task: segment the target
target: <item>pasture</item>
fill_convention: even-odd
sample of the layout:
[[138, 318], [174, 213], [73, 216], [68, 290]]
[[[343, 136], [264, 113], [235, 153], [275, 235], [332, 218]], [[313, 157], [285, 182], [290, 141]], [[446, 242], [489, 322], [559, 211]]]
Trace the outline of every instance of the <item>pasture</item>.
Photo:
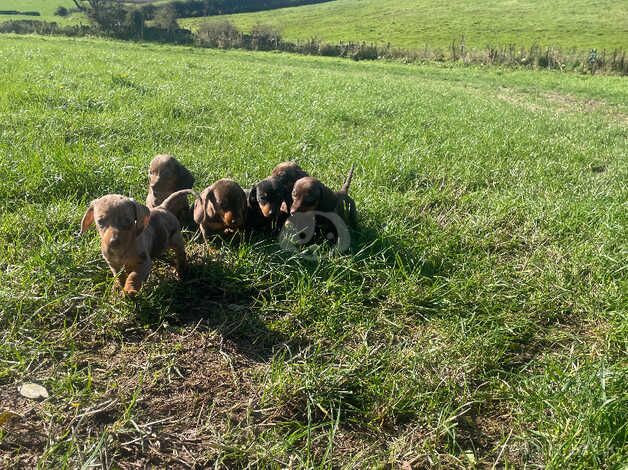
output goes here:
[[[341, 41], [363, 41], [411, 49], [434, 48], [448, 48], [454, 39], [459, 41], [463, 34], [467, 47], [479, 48], [512, 44], [527, 47], [536, 44], [546, 47], [559, 47], [565, 50], [577, 49], [588, 50], [595, 48], [601, 49], [628, 48], [628, 8], [625, 2], [609, 0], [584, 1], [555, 0], [549, 6], [548, 2], [519, 0], [475, 1], [456, 0], [444, 3], [437, 0], [337, 0], [331, 2], [262, 12], [228, 15], [210, 18], [231, 21], [241, 30], [248, 31], [257, 23], [274, 26], [288, 40], [307, 40], [314, 38], [333, 43]], [[182, 26], [195, 28], [208, 18], [190, 18], [179, 21]]]
[[73, 0], [3, 0], [0, 3], [0, 10], [33, 11], [38, 11], [41, 16], [9, 15], [4, 15], [0, 14], [0, 22], [15, 20], [37, 20], [54, 22], [66, 24], [71, 23], [80, 23], [81, 18], [86, 24], [87, 20], [82, 18], [82, 15], [75, 14], [69, 17], [64, 18], [54, 15], [56, 9], [60, 6], [71, 8], [75, 7]]
[[[626, 78], [451, 66], [368, 63], [274, 53], [223, 51], [97, 40], [5, 35], [0, 37], [0, 324], [0, 467], [74, 468], [89, 464], [118, 469], [131, 466], [315, 468], [344, 467], [464, 468], [477, 467], [617, 468], [627, 460], [628, 400], [626, 279], [628, 90]], [[95, 231], [78, 238], [79, 222], [90, 200], [110, 192], [145, 200], [148, 161], [159, 152], [173, 152], [196, 176], [198, 190], [225, 176], [248, 185], [267, 175], [276, 162], [292, 159], [333, 188], [339, 187], [352, 161], [357, 165], [351, 191], [358, 208], [359, 228], [352, 232], [352, 253], [312, 262], [281, 250], [274, 239], [217, 240], [206, 245], [193, 233], [185, 234], [192, 275], [179, 283], [166, 263], [158, 264], [141, 294], [133, 300], [112, 293], [113, 280], [101, 256]], [[44, 384], [51, 397], [41, 402], [23, 399], [16, 390], [24, 381]]]

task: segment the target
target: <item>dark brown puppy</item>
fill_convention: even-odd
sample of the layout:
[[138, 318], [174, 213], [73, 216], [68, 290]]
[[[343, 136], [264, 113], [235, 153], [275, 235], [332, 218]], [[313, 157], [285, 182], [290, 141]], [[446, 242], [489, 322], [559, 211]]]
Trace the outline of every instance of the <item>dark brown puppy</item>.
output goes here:
[[247, 205], [247, 199], [246, 195], [238, 183], [230, 179], [220, 179], [204, 190], [196, 200], [194, 206], [194, 220], [199, 225], [202, 234], [205, 239], [212, 233], [218, 233], [228, 231], [234, 231], [243, 227], [246, 221]]
[[187, 269], [185, 250], [178, 220], [170, 210], [178, 204], [192, 190], [184, 190], [172, 194], [158, 207], [151, 209], [130, 198], [120, 195], [112, 194], [104, 196], [91, 202], [81, 222], [81, 235], [95, 222], [101, 239], [101, 252], [115, 277], [120, 273], [124, 294], [133, 295], [137, 293], [148, 276], [152, 266], [152, 259], [172, 248], [176, 254], [176, 271], [181, 278]]
[[290, 212], [292, 214], [317, 210], [323, 212], [335, 212], [343, 218], [353, 224], [355, 222], [356, 214], [355, 202], [348, 194], [348, 190], [353, 176], [354, 166], [352, 166], [342, 187], [339, 192], [334, 192], [317, 179], [312, 177], [305, 177], [298, 180], [295, 184], [292, 193], [292, 197], [293, 201]]
[[255, 185], [251, 189], [244, 190], [247, 200], [247, 207], [245, 228], [250, 231], [269, 232], [272, 230], [272, 225], [273, 219], [264, 217], [257, 200], [256, 196]]
[[[193, 188], [194, 180], [193, 175], [173, 156], [165, 154], [161, 154], [154, 157], [149, 166], [149, 182], [148, 195], [146, 201], [146, 206], [150, 209], [157, 207], [171, 194], [180, 190]], [[173, 204], [172, 211], [181, 223], [186, 223], [190, 217], [190, 208], [186, 198], [178, 198]]]
[[282, 162], [273, 169], [271, 176], [261, 181], [251, 188], [249, 193], [249, 197], [256, 200], [262, 215], [267, 218], [273, 219], [278, 223], [281, 216], [281, 211], [289, 213], [292, 202], [291, 194], [295, 183], [298, 179], [309, 175], [294, 162]]

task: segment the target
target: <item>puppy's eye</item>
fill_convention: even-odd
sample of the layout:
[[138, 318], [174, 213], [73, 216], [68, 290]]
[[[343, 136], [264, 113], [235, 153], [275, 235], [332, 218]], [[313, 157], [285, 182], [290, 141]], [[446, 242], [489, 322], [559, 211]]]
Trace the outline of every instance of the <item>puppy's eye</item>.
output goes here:
[[100, 221], [99, 219], [96, 223], [99, 228], [103, 228], [105, 226], [105, 222], [102, 218]]

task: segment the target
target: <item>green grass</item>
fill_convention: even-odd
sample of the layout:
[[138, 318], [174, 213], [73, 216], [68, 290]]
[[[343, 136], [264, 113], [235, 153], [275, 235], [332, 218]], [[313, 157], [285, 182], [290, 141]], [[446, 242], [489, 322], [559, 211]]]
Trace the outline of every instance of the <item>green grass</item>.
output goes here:
[[[0, 426], [0, 466], [80, 467], [99, 463], [106, 467], [199, 465], [285, 467], [369, 467], [410, 463], [416, 467], [481, 467], [618, 468], [627, 460], [627, 426], [626, 208], [628, 93], [625, 78], [511, 70], [365, 63], [273, 53], [244, 53], [80, 39], [1, 36], [0, 47], [0, 407], [20, 414]], [[267, 174], [276, 163], [291, 157], [333, 187], [338, 187], [352, 161], [357, 167], [351, 191], [359, 210], [359, 228], [352, 235], [352, 253], [314, 263], [283, 254], [273, 239], [203, 244], [189, 232], [186, 248], [193, 268], [189, 280], [178, 282], [166, 264], [158, 264], [140, 297], [132, 301], [116, 296], [94, 232], [76, 238], [80, 219], [90, 200], [112, 191], [145, 199], [147, 162], [158, 152], [173, 152], [195, 173], [199, 189], [226, 175], [248, 185]], [[41, 403], [18, 397], [17, 386], [31, 380], [45, 385], [52, 396]]]
[[[528, 47], [535, 43], [545, 46], [558, 46], [565, 49], [598, 49], [628, 48], [628, 8], [625, 2], [610, 0], [584, 1], [558, 0], [551, 2], [517, 0], [481, 1], [395, 0], [337, 0], [332, 2], [263, 12], [223, 16], [218, 18], [231, 21], [242, 30], [247, 31], [257, 22], [274, 26], [289, 40], [306, 40], [315, 37], [328, 42], [365, 41], [412, 49], [446, 47], [464, 35], [467, 46], [482, 48], [489, 44], [494, 46], [511, 44]], [[207, 18], [191, 18], [181, 21], [182, 25], [195, 28]]]
[[87, 23], [87, 20], [80, 14], [73, 14], [67, 17], [56, 16], [54, 13], [59, 6], [63, 6], [69, 9], [76, 7], [72, 0], [2, 0], [0, 3], [0, 10], [35, 11], [39, 12], [41, 16], [11, 15], [0, 15], [0, 22], [15, 20], [34, 20], [54, 22], [61, 24], [70, 24]]

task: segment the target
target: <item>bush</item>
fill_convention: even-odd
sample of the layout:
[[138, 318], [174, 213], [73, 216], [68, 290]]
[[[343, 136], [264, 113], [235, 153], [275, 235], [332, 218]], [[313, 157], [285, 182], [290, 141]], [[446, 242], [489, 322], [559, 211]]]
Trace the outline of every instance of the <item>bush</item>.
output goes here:
[[355, 48], [349, 56], [354, 60], [374, 60], [378, 59], [378, 51], [377, 47], [373, 45], [369, 45], [362, 43]]
[[337, 57], [341, 55], [340, 51], [340, 47], [337, 45], [330, 44], [326, 43], [320, 43], [318, 53], [322, 56]]
[[197, 34], [197, 41], [202, 45], [221, 48], [238, 47], [241, 45], [241, 33], [231, 22], [224, 20], [226, 21], [221, 21], [204, 23], [200, 25]]
[[257, 24], [252, 27], [249, 37], [250, 37], [250, 45], [253, 50], [273, 50], [278, 49], [281, 42], [281, 34], [270, 25]]

